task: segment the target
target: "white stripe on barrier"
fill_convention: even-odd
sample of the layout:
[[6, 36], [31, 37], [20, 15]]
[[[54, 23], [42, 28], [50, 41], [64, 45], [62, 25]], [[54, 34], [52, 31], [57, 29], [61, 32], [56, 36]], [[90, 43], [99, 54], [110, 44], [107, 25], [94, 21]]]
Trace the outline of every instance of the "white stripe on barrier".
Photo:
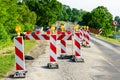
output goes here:
[[15, 42], [14, 43], [16, 48], [18, 49], [23, 53], [24, 53], [22, 44], [20, 44], [15, 38], [14, 40]]
[[22, 67], [25, 71], [25, 68], [23, 60], [21, 60], [16, 54], [16, 63], [20, 65], [20, 67]]
[[74, 46], [76, 53], [77, 51], [80, 55], [80, 49], [76, 46]]
[[73, 36], [75, 36], [75, 40], [79, 43], [80, 42], [80, 38], [76, 35]]
[[61, 47], [66, 53], [66, 47], [62, 44], [61, 43]]
[[30, 40], [35, 40], [33, 36], [31, 34], [27, 34], [27, 36], [28, 36]]
[[51, 39], [51, 43], [55, 46], [56, 46], [56, 42], [52, 37]]
[[65, 35], [65, 37], [61, 40], [66, 40], [72, 35]]
[[51, 50], [50, 51], [50, 54], [55, 60], [56, 63], [57, 58], [56, 54]]
[[44, 37], [40, 34], [37, 35], [40, 40], [44, 40]]

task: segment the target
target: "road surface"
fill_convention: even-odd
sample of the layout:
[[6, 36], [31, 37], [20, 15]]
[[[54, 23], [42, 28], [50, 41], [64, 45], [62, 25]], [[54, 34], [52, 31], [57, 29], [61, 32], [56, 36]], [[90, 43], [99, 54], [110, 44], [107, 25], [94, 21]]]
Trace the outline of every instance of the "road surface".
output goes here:
[[[116, 45], [106, 42], [103, 41], [94, 37], [91, 37], [91, 44], [90, 42], [91, 48], [86, 48], [82, 47], [81, 52], [83, 59], [84, 57], [85, 62], [83, 63], [77, 63], [73, 62], [68, 59], [64, 60], [58, 59], [57, 62], [59, 65], [59, 69], [47, 69], [46, 67], [49, 62], [49, 43], [48, 41], [44, 41], [41, 43], [45, 43], [44, 45], [40, 46], [39, 42], [36, 47], [31, 51], [30, 50], [30, 54], [37, 54], [37, 57], [35, 57], [35, 60], [27, 60], [26, 63], [26, 70], [28, 71], [26, 75], [26, 78], [22, 79], [14, 79], [6, 77], [8, 76], [8, 75], [3, 78], [3, 80], [120, 80], [120, 46], [118, 45]], [[67, 54], [73, 54], [73, 48], [72, 43], [71, 41], [67, 41]], [[60, 54], [60, 45], [58, 40], [57, 47], [58, 53], [57, 55], [59, 58]]]

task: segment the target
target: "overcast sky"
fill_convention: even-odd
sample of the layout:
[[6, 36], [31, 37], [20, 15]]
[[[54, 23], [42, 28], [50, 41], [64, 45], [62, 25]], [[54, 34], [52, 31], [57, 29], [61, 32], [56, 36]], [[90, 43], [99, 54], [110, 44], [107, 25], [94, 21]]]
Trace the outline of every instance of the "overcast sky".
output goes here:
[[87, 11], [91, 11], [95, 8], [99, 6], [103, 6], [107, 7], [107, 8], [111, 14], [115, 17], [116, 16], [120, 16], [120, 0], [56, 0], [62, 3], [63, 4], [68, 5], [72, 8], [82, 9]]

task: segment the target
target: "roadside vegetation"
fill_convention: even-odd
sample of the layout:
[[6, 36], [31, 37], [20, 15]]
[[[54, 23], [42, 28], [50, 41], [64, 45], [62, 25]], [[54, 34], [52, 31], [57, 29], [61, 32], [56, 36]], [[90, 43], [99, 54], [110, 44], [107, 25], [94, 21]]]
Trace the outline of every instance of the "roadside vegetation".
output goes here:
[[[55, 23], [57, 21], [63, 21], [68, 22], [77, 23], [81, 26], [88, 26], [91, 28], [98, 29], [102, 28], [103, 32], [101, 35], [105, 37], [102, 38], [107, 38], [110, 42], [110, 39], [108, 39], [109, 35], [110, 34], [114, 34], [114, 26], [112, 25], [113, 19], [113, 18], [112, 14], [108, 11], [106, 7], [102, 6], [99, 6], [91, 11], [91, 12], [86, 11], [82, 9], [70, 8], [69, 6], [65, 5], [64, 5], [56, 0], [23, 0], [23, 2], [22, 3], [16, 0], [0, 0], [0, 40], [0, 78], [4, 75], [11, 69], [13, 68], [15, 62], [14, 59], [14, 48], [7, 49], [9, 48], [7, 47], [12, 47], [14, 46], [13, 41], [14, 36], [16, 35], [16, 31], [15, 30], [16, 26], [20, 26], [21, 28], [21, 33], [28, 31], [28, 30], [31, 31], [35, 28], [35, 26], [47, 28], [48, 25], [49, 27]], [[35, 41], [25, 41], [25, 53], [26, 53], [32, 48], [35, 43]], [[120, 19], [119, 16], [116, 16], [114, 20], [118, 21], [118, 25], [117, 25], [118, 27], [120, 23]], [[5, 50], [5, 52], [1, 52], [4, 50]], [[117, 41], [120, 42], [120, 40]]]
[[120, 39], [116, 39], [107, 37], [101, 36], [100, 35], [98, 36], [97, 37], [104, 40], [115, 44], [120, 45]]

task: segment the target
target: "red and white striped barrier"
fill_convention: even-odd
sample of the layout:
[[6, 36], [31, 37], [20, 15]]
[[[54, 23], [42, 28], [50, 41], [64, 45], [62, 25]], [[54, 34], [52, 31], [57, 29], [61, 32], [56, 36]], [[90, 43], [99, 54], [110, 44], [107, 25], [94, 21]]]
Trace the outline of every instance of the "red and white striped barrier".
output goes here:
[[88, 30], [85, 30], [83, 31], [84, 35], [83, 42], [84, 46], [91, 46], [89, 45], [90, 41], [90, 35]]
[[80, 57], [81, 55], [80, 50], [81, 52], [81, 43], [80, 36], [79, 32], [75, 32], [77, 33], [74, 33], [74, 47], [75, 55], [76, 57]]
[[76, 62], [84, 62], [84, 59], [82, 58], [81, 51], [81, 46], [80, 33], [79, 32], [75, 32], [74, 35], [74, 49], [75, 57], [74, 55], [71, 59]]
[[102, 29], [100, 27], [99, 31], [98, 35], [99, 33], [99, 35], [102, 34]]
[[[65, 54], [66, 52], [66, 41], [64, 39], [60, 41], [61, 47], [61, 54]], [[65, 32], [62, 32], [62, 35], [65, 35]]]
[[15, 55], [16, 67], [17, 75], [16, 73], [14, 77], [26, 77], [24, 76], [25, 68], [25, 64], [24, 51], [24, 46], [23, 37], [15, 37], [14, 39], [15, 51]]
[[86, 30], [86, 45], [89, 45], [90, 39], [90, 35], [88, 30]]
[[[25, 39], [28, 40], [50, 40], [50, 31], [47, 32], [47, 34], [38, 34], [41, 32], [38, 31], [34, 34], [30, 34], [30, 31], [29, 33], [25, 35]], [[61, 34], [63, 33], [57, 34], [57, 40], [72, 40], [72, 35], [69, 31], [67, 34]]]
[[61, 54], [65, 54], [66, 52], [66, 41], [64, 40], [59, 41], [61, 42]]
[[58, 31], [57, 34], [58, 32], [57, 36], [57, 40], [72, 40], [72, 36], [71, 31], [67, 31], [67, 33]]
[[50, 39], [49, 35], [45, 34], [26, 34], [26, 38], [25, 36], [26, 40], [49, 40]]
[[55, 63], [57, 59], [56, 53], [57, 54], [56, 42], [57, 38], [56, 40], [56, 35], [50, 35], [50, 61], [51, 63]]
[[84, 34], [83, 29], [81, 29], [79, 30], [80, 34], [80, 38], [83, 42], [84, 38]]

